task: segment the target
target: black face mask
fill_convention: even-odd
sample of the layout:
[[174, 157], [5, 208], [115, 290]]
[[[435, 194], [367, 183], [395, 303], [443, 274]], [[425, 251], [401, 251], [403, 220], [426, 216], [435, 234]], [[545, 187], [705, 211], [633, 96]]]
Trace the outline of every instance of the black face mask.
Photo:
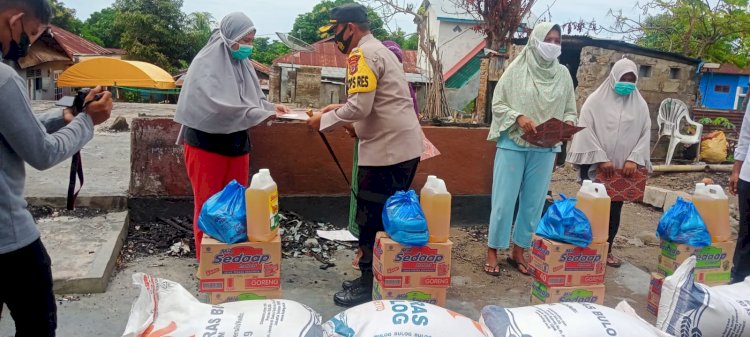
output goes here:
[[[25, 57], [28, 53], [28, 50], [31, 44], [30, 39], [26, 32], [22, 21], [21, 25], [23, 30], [21, 34], [21, 38], [20, 42], [16, 42], [15, 40], [11, 40], [7, 54], [2, 55], [3, 59], [11, 60], [17, 62], [21, 58]], [[0, 53], [2, 53], [3, 47], [0, 41]]]
[[345, 32], [347, 31], [348, 26], [343, 29], [337, 34], [335, 35], [334, 40], [339, 51], [346, 54], [352, 42], [353, 38], [353, 33], [348, 39], [344, 39]]

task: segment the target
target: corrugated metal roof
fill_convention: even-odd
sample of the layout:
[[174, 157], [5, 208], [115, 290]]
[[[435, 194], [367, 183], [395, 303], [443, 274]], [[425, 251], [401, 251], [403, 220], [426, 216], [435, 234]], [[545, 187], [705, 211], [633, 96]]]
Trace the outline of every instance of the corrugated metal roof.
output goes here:
[[54, 40], [62, 47], [72, 60], [76, 56], [110, 56], [115, 54], [115, 52], [100, 46], [77, 35], [67, 31], [59, 27], [52, 25], [51, 28]]
[[[316, 43], [312, 45], [316, 50], [313, 52], [293, 52], [280, 57], [274, 60], [274, 64], [293, 64], [296, 66], [306, 66], [336, 68], [347, 68], [347, 57], [338, 50], [332, 40], [328, 39]], [[404, 71], [408, 73], [419, 73], [417, 70], [417, 51], [411, 50], [404, 50]]]
[[271, 74], [271, 70], [270, 69], [267, 65], [261, 63], [255, 60], [252, 60], [252, 63], [256, 71], [264, 74], [269, 75]]
[[30, 48], [27, 56], [19, 60], [19, 66], [23, 69], [25, 69], [49, 62], [62, 61], [72, 62], [65, 53], [54, 48], [44, 43], [35, 43]]
[[738, 75], [750, 75], [750, 67], [742, 69], [732, 64], [725, 64], [727, 63], [719, 65], [721, 66], [717, 69], [703, 69], [704, 72], [711, 73], [721, 74]]

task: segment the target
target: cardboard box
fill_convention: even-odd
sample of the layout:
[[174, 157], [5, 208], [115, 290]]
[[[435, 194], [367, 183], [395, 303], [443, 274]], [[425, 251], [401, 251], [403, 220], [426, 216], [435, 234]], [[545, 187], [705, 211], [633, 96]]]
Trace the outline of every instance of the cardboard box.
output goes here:
[[710, 247], [696, 248], [682, 244], [678, 244], [663, 240], [661, 241], [661, 259], [660, 264], [675, 269], [691, 256], [696, 256], [696, 270], [731, 271], [736, 245], [736, 241], [713, 243]]
[[550, 287], [539, 281], [532, 282], [531, 299], [531, 305], [539, 304], [560, 303], [591, 303], [604, 304], [604, 298], [606, 290], [604, 285], [565, 287]]
[[280, 278], [280, 265], [282, 256], [281, 251], [281, 242], [278, 236], [271, 242], [247, 242], [235, 244], [228, 244], [220, 242], [206, 235], [203, 239], [201, 247], [201, 259], [197, 275], [199, 279], [244, 278], [262, 278], [269, 279]]
[[283, 291], [279, 288], [275, 289], [261, 289], [242, 292], [220, 292], [208, 293], [210, 304], [224, 304], [222, 303], [250, 300], [283, 299]]
[[408, 288], [386, 289], [376, 280], [373, 281], [373, 300], [405, 300], [423, 302], [444, 307], [446, 306], [447, 288], [430, 288], [426, 287], [418, 288]]
[[[721, 269], [711, 270], [700, 270], [696, 269], [694, 273], [695, 277], [695, 282], [710, 286], [728, 285], [731, 280], [731, 264], [729, 272]], [[657, 266], [659, 273], [665, 276], [669, 276], [673, 275], [678, 266], [666, 266], [662, 264]]]
[[665, 277], [658, 273], [651, 273], [651, 278], [648, 295], [646, 308], [649, 312], [655, 316], [658, 316], [658, 311], [661, 294], [661, 291]]
[[608, 243], [594, 244], [588, 247], [583, 248], [546, 239], [535, 235], [532, 242], [530, 271], [536, 279], [551, 287], [591, 286], [603, 284], [605, 280], [606, 258], [608, 251]]
[[393, 289], [398, 288], [446, 288], [450, 286], [451, 280], [451, 262], [452, 242], [440, 243], [431, 243], [423, 247], [410, 247], [399, 244], [386, 236], [385, 232], [379, 232], [376, 238], [373, 263], [373, 269], [376, 279], [381, 283], [383, 288]]
[[262, 289], [276, 289], [281, 287], [281, 278], [261, 278], [251, 277], [247, 278], [243, 277], [230, 277], [228, 278], [205, 278], [199, 280], [199, 291], [208, 293], [223, 292], [244, 292]]

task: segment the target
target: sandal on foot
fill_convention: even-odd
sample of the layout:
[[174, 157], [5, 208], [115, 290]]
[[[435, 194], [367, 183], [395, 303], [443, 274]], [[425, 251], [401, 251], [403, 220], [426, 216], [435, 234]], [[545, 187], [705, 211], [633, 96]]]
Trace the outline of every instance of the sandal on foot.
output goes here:
[[620, 259], [613, 255], [608, 255], [607, 260], [607, 265], [614, 268], [618, 268], [621, 267], [622, 263], [622, 262]]
[[497, 264], [494, 265], [494, 267], [489, 264], [485, 264], [484, 267], [484, 272], [489, 275], [497, 277], [498, 276], [501, 274], [499, 265]]
[[[507, 256], [506, 260], [509, 265], [514, 268], [520, 273], [527, 276], [531, 275], [528, 270], [529, 270], [528, 266], [525, 264], [520, 263], [516, 261], [512, 258]], [[523, 268], [524, 270], [520, 269]]]

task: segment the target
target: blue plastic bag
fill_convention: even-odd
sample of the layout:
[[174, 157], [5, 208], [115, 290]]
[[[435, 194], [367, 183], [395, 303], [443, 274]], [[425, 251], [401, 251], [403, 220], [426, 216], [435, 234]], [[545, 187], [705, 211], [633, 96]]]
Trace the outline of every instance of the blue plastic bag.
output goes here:
[[427, 222], [418, 198], [414, 189], [407, 192], [400, 191], [388, 199], [383, 210], [382, 217], [385, 230], [391, 239], [403, 245], [420, 247], [424, 246], [428, 243], [429, 237]]
[[662, 239], [679, 244], [684, 244], [694, 247], [706, 247], [711, 245], [711, 237], [704, 222], [696, 208], [692, 202], [686, 201], [679, 197], [675, 204], [668, 210], [664, 213], [659, 222], [657, 230], [657, 236]]
[[245, 199], [245, 187], [233, 179], [224, 189], [207, 200], [204, 204], [199, 215], [198, 226], [201, 230], [213, 238], [224, 243], [232, 244], [247, 241], [247, 217]]
[[537, 226], [536, 234], [548, 239], [566, 243], [582, 247], [589, 247], [592, 241], [592, 232], [590, 222], [584, 213], [575, 207], [576, 199], [570, 199], [561, 194], [561, 200], [557, 201], [549, 207]]

